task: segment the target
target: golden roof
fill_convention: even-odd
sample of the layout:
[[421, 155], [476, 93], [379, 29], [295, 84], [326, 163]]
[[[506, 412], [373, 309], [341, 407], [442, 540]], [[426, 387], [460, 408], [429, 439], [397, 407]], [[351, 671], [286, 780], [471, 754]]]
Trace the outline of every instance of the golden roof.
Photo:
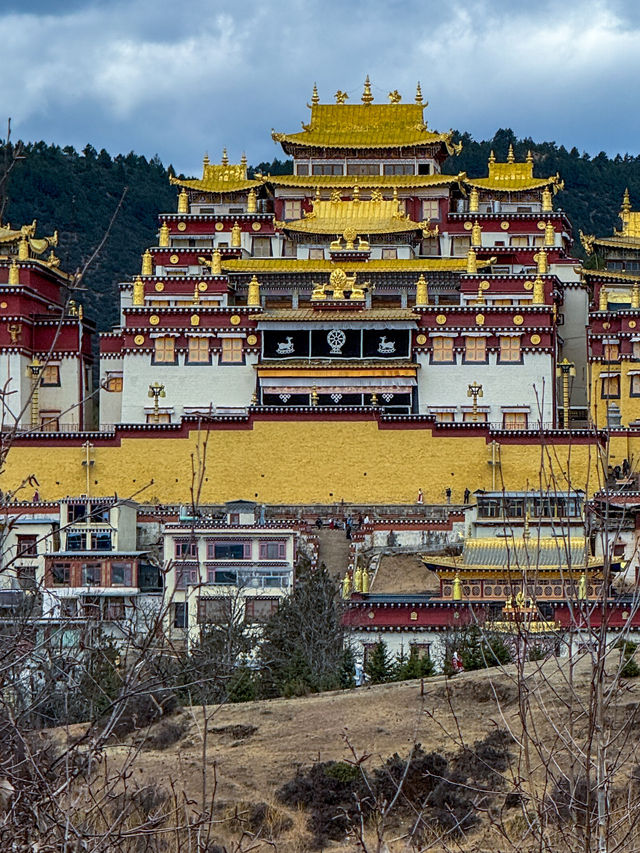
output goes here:
[[323, 104], [313, 103], [311, 107], [311, 118], [308, 124], [303, 123], [303, 131], [292, 134], [272, 132], [273, 141], [282, 143], [286, 150], [287, 145], [311, 147], [360, 149], [417, 146], [438, 143], [445, 146], [448, 154], [459, 153], [461, 145], [452, 143], [452, 132], [444, 134], [429, 131], [423, 117], [423, 103], [357, 104]]
[[371, 175], [361, 176], [347, 175], [343, 176], [325, 175], [314, 175], [306, 176], [294, 175], [264, 176], [262, 180], [275, 186], [289, 187], [328, 188], [352, 188], [356, 185], [363, 189], [376, 188], [423, 188], [437, 186], [445, 186], [466, 181], [467, 177], [464, 171], [455, 176], [443, 174], [415, 175]]
[[29, 254], [39, 255], [43, 254], [46, 250], [58, 245], [58, 232], [56, 231], [49, 237], [37, 238], [35, 237], [37, 221], [33, 220], [32, 224], [22, 226], [19, 230], [13, 229], [9, 222], [5, 225], [0, 224], [0, 246], [12, 246], [23, 240], [27, 242], [30, 251]]
[[207, 155], [203, 161], [203, 179], [183, 180], [170, 176], [170, 184], [205, 192], [222, 193], [231, 193], [249, 189], [261, 185], [261, 181], [247, 179], [247, 165], [246, 160], [243, 156], [243, 162], [239, 164], [228, 164], [225, 150], [221, 164], [211, 164]]
[[420, 318], [410, 309], [395, 308], [347, 309], [343, 311], [336, 309], [323, 310], [314, 308], [299, 308], [297, 309], [277, 309], [261, 315], [258, 322], [295, 322], [312, 320], [317, 321], [338, 321], [346, 320], [354, 322], [361, 321], [365, 322], [372, 321], [403, 320], [414, 321]]
[[466, 183], [476, 188], [496, 191], [511, 192], [526, 191], [534, 189], [541, 189], [547, 186], [553, 186], [554, 190], [562, 189], [563, 185], [558, 175], [546, 178], [534, 178], [533, 173], [533, 158], [529, 154], [525, 162], [515, 162], [511, 145], [508, 157], [506, 162], [496, 162], [492, 151], [488, 164], [488, 177], [482, 178], [467, 179]]
[[[358, 272], [363, 274], [393, 272], [410, 272], [418, 275], [422, 272], [467, 272], [467, 258], [456, 258], [397, 259], [389, 260], [372, 260], [361, 262], [342, 262], [338, 264], [329, 260], [311, 260], [292, 258], [254, 258], [222, 261], [222, 270], [227, 273], [271, 274], [278, 273], [329, 273], [338, 268], [348, 272]], [[477, 260], [478, 268], [490, 265], [489, 260]]]
[[579, 233], [580, 239], [587, 254], [591, 255], [596, 245], [613, 248], [640, 250], [640, 212], [631, 210], [628, 188], [624, 193], [620, 214], [622, 225], [621, 230], [614, 230], [613, 236], [606, 238], [598, 238], [593, 235], [585, 234], [581, 231]]
[[618, 280], [622, 282], [627, 282], [631, 284], [640, 280], [640, 275], [630, 273], [606, 270], [586, 269], [582, 269], [582, 274], [584, 278], [592, 277], [597, 278], [602, 278]]
[[378, 192], [377, 197], [367, 201], [356, 198], [342, 201], [336, 191], [336, 198], [326, 200], [314, 199], [312, 211], [305, 214], [303, 219], [276, 223], [277, 227], [293, 231], [317, 234], [342, 234], [347, 229], [352, 229], [359, 235], [377, 233], [397, 233], [428, 228], [428, 223], [416, 223], [400, 211], [398, 198], [384, 200]]
[[596, 568], [602, 565], [602, 558], [591, 556], [588, 540], [583, 537], [557, 538], [538, 538], [533, 532], [530, 538], [494, 537], [487, 537], [465, 540], [462, 555], [451, 557], [438, 557], [423, 556], [423, 562], [428, 565], [436, 565], [445, 570], [467, 569], [471, 571], [483, 569], [507, 571], [550, 571], [581, 572], [586, 568]]

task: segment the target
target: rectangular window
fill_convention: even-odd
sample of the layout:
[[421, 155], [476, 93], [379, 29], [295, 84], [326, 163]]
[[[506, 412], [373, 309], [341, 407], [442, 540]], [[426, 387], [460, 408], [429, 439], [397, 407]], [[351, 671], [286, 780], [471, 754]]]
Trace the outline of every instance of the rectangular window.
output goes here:
[[67, 534], [66, 551], [82, 551], [86, 549], [86, 534], [82, 531], [68, 531]]
[[397, 248], [383, 248], [381, 255], [383, 260], [393, 260], [397, 259]]
[[619, 361], [620, 355], [620, 350], [619, 343], [605, 343], [603, 349], [603, 358], [605, 362], [615, 362]]
[[435, 337], [433, 340], [433, 348], [432, 361], [440, 363], [453, 363], [455, 359], [453, 348], [453, 338], [445, 337]]
[[124, 619], [126, 614], [125, 609], [125, 599], [118, 597], [108, 597], [104, 604], [104, 616], [105, 620], [120, 620]]
[[371, 175], [375, 176], [380, 174], [380, 164], [376, 163], [351, 163], [347, 165], [347, 175]]
[[440, 250], [439, 240], [436, 236], [436, 238], [431, 238], [425, 239], [421, 241], [421, 254], [424, 256], [439, 256]]
[[109, 392], [122, 392], [123, 388], [123, 375], [107, 375], [107, 379], [105, 385], [106, 390]]
[[452, 255], [458, 257], [466, 256], [471, 247], [471, 237], [454, 237], [452, 243]]
[[175, 541], [175, 555], [176, 559], [198, 558], [198, 545], [197, 541], [190, 540], [192, 541]]
[[271, 257], [271, 237], [257, 236], [253, 238], [253, 257]]
[[504, 413], [503, 418], [503, 427], [506, 429], [527, 429], [527, 423], [528, 417], [526, 412], [513, 412], [511, 413]]
[[175, 339], [172, 337], [164, 337], [160, 338], [154, 338], [154, 344], [155, 348], [154, 355], [154, 363], [175, 363], [176, 358], [175, 349]]
[[74, 598], [70, 598], [66, 596], [60, 600], [60, 612], [62, 617], [69, 618], [75, 618], [78, 614], [78, 600]]
[[342, 164], [331, 164], [321, 163], [312, 165], [312, 175], [344, 175], [344, 168]]
[[281, 560], [285, 559], [286, 553], [286, 541], [261, 541], [259, 544], [259, 556], [261, 560]]
[[630, 377], [630, 396], [635, 397], [640, 397], [640, 375], [635, 374]]
[[428, 660], [430, 657], [430, 643], [425, 643], [411, 642], [409, 645], [410, 653], [415, 655], [421, 660]]
[[91, 596], [82, 598], [82, 611], [85, 618], [98, 620], [101, 616], [101, 599], [97, 596]]
[[220, 363], [225, 364], [241, 364], [244, 362], [243, 349], [243, 340], [240, 338], [222, 338], [222, 351], [220, 357]]
[[463, 422], [468, 423], [487, 423], [487, 412], [477, 412], [474, 417], [474, 413], [466, 410], [463, 414]]
[[187, 604], [186, 602], [176, 602], [172, 605], [173, 609], [173, 627], [178, 628], [187, 628], [187, 619], [188, 615]]
[[68, 523], [81, 522], [85, 520], [88, 512], [88, 504], [84, 503], [79, 504], [68, 505], [67, 516]]
[[42, 432], [57, 432], [59, 429], [59, 412], [41, 412], [41, 426], [40, 428]]
[[110, 507], [100, 504], [93, 504], [92, 502], [90, 510], [90, 521], [93, 523], [103, 523], [108, 524], [110, 517]]
[[54, 586], [69, 586], [71, 579], [71, 563], [67, 562], [52, 562], [51, 569], [52, 582]]
[[435, 419], [436, 423], [450, 423], [454, 422], [455, 418], [454, 412], [435, 412]]
[[439, 201], [435, 198], [430, 200], [423, 200], [422, 205], [422, 220], [440, 220], [440, 212]]
[[324, 250], [321, 248], [309, 248], [309, 260], [324, 260]]
[[402, 163], [396, 164], [384, 163], [383, 172], [386, 175], [411, 175], [415, 174], [415, 165], [410, 163]]
[[257, 597], [248, 597], [245, 601], [245, 621], [252, 623], [256, 622], [258, 623], [267, 621], [278, 609], [279, 603], [279, 599], [275, 598]]
[[302, 218], [302, 204], [300, 200], [285, 200], [284, 205], [284, 220], [296, 220]]
[[171, 417], [170, 413], [164, 412], [159, 412], [158, 414], [152, 413], [146, 413], [146, 422], [150, 424], [159, 423], [171, 423]]
[[307, 163], [297, 163], [296, 166], [296, 174], [302, 176], [309, 176], [309, 167]]
[[297, 257], [297, 251], [296, 244], [292, 241], [284, 238], [282, 246], [282, 257]]
[[217, 598], [198, 598], [198, 623], [203, 624], [207, 623], [214, 624], [219, 624], [231, 621], [232, 613], [232, 599], [224, 597]]
[[16, 555], [18, 558], [25, 557], [37, 556], [37, 536], [33, 535], [17, 535], [17, 551]]
[[620, 378], [619, 374], [614, 376], [607, 376], [602, 378], [602, 382], [601, 399], [618, 399], [620, 396]]
[[528, 237], [521, 235], [519, 236], [515, 236], [511, 237], [510, 243], [512, 247], [528, 247]]
[[112, 548], [112, 539], [111, 532], [107, 531], [99, 531], [91, 534], [91, 550], [98, 551], [110, 551]]
[[633, 360], [640, 360], [640, 341], [634, 341], [632, 344], [632, 356]]
[[190, 337], [188, 340], [188, 363], [210, 363], [209, 344], [209, 338]]
[[189, 585], [195, 585], [199, 583], [199, 571], [197, 566], [191, 565], [184, 566], [186, 565], [177, 564], [175, 570], [175, 585], [177, 589], [184, 589]]
[[245, 542], [220, 541], [216, 542], [211, 542], [207, 543], [207, 553], [208, 559], [251, 559], [251, 542]]
[[486, 347], [486, 338], [482, 337], [466, 337], [465, 342], [465, 362], [485, 363], [487, 358]]
[[503, 337], [500, 337], [500, 355], [499, 360], [503, 363], [507, 362], [516, 363], [521, 361], [520, 338], [515, 336], [507, 336]]
[[102, 578], [102, 564], [99, 562], [93, 562], [91, 563], [83, 563], [81, 568], [82, 586], [101, 586]]
[[43, 386], [60, 386], [60, 367], [56, 364], [47, 364], [42, 370], [41, 377], [42, 375], [41, 384]]
[[132, 586], [132, 566], [131, 562], [113, 562], [111, 565], [111, 586], [124, 586], [128, 587]]

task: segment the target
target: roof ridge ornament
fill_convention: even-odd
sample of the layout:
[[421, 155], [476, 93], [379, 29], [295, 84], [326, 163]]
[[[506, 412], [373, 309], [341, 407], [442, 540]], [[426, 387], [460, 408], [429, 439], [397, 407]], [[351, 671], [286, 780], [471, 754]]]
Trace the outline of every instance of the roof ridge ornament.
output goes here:
[[401, 103], [402, 97], [397, 88], [388, 93], [388, 97], [391, 104], [396, 104]]
[[346, 100], [350, 97], [347, 92], [340, 89], [338, 89], [335, 94], [335, 100], [336, 104], [344, 104]]
[[529, 149], [527, 153], [526, 162], [529, 163], [533, 163], [533, 157], [531, 149]]
[[423, 103], [423, 97], [421, 89], [421, 85], [419, 81], [418, 81], [416, 86], [415, 103], [424, 106], [428, 105]]
[[493, 149], [491, 149], [488, 161], [489, 164], [494, 164], [496, 161], [495, 155]]
[[515, 161], [514, 151], [513, 146], [511, 143], [509, 146], [507, 157], [507, 162], [510, 163], [514, 163]]
[[314, 82], [312, 93], [311, 104], [315, 105], [319, 104], [319, 96], [317, 86], [318, 85]]
[[229, 164], [229, 161], [226, 147], [224, 147], [222, 152], [222, 156], [221, 165], [225, 166]]
[[369, 105], [373, 102], [374, 98], [371, 91], [371, 87], [369, 75], [367, 74], [364, 84], [363, 95], [362, 93], [361, 99], [364, 104]]

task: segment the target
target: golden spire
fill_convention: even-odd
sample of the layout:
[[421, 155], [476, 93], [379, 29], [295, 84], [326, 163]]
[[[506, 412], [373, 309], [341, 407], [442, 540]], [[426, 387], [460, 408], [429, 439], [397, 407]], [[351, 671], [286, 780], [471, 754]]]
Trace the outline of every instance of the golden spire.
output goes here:
[[424, 274], [421, 274], [416, 282], [416, 298], [415, 307], [425, 307], [429, 305], [428, 292], [428, 286]]
[[187, 190], [183, 188], [178, 196], [178, 206], [177, 213], [189, 213], [189, 208], [188, 195]]
[[232, 228], [231, 237], [231, 246], [236, 248], [241, 246], [241, 228], [239, 224], [236, 219]]
[[514, 163], [515, 161], [513, 146], [511, 143], [509, 146], [507, 157], [507, 162], [510, 163]]
[[19, 268], [14, 258], [9, 268], [9, 272], [8, 285], [20, 285], [19, 274]]
[[477, 295], [476, 299], [476, 303], [481, 305], [485, 304], [485, 299], [483, 285], [482, 287], [482, 282], [479, 282], [478, 285]]
[[371, 86], [370, 82], [369, 75], [367, 75], [365, 80], [363, 92], [361, 99], [364, 104], [369, 105], [373, 102], [374, 98], [371, 92]]
[[23, 235], [20, 240], [18, 244], [18, 260], [29, 260], [29, 245], [27, 237]]
[[469, 249], [467, 256], [467, 267], [466, 272], [469, 274], [477, 274], [477, 257], [475, 252], [473, 249]]
[[532, 151], [529, 149], [527, 153], [526, 162], [529, 163], [533, 163], [533, 158]]
[[229, 164], [229, 161], [226, 147], [224, 147], [222, 153], [222, 157], [221, 164], [225, 166]]
[[247, 306], [250, 307], [261, 307], [260, 292], [260, 284], [256, 276], [254, 274], [249, 283], [248, 287]]
[[359, 203], [360, 201], [360, 191], [359, 187], [356, 182], [353, 188], [353, 197], [352, 199], [354, 203]]
[[142, 264], [141, 275], [153, 275], [152, 256], [148, 248], [142, 256]]
[[205, 152], [203, 159], [203, 167], [205, 167], [206, 168], [210, 163], [209, 157], [207, 152]]
[[621, 208], [622, 212], [627, 213], [631, 211], [630, 197], [628, 188], [626, 188], [623, 195], [623, 200]]
[[194, 291], [192, 299], [193, 304], [198, 305], [200, 304], [200, 292], [199, 287], [197, 282], [196, 282], [194, 287]]
[[244, 151], [241, 156], [241, 158], [240, 165], [245, 168], [247, 167], [247, 159], [246, 154]]
[[319, 96], [318, 92], [317, 85], [318, 84], [314, 83], [313, 88], [311, 102], [314, 106], [315, 105], [319, 104]]
[[416, 89], [415, 99], [415, 103], [422, 105], [423, 103], [423, 97], [421, 89], [421, 85], [419, 81], [418, 81]]
[[462, 583], [458, 572], [457, 571], [453, 581], [452, 590], [452, 594], [453, 600], [462, 600]]
[[631, 308], [636, 309], [640, 308], [640, 285], [637, 281], [632, 285], [631, 302]]
[[144, 285], [140, 277], [137, 277], [133, 284], [133, 291], [132, 304], [135, 306], [140, 306], [144, 305]]
[[320, 187], [318, 184], [315, 191], [314, 202], [319, 202], [321, 199], [321, 194]]
[[168, 226], [166, 222], [163, 222], [159, 232], [158, 247], [169, 247], [170, 243], [170, 231]]
[[362, 593], [365, 594], [369, 593], [370, 583], [370, 576], [365, 566], [362, 572]]
[[488, 162], [491, 164], [495, 163], [495, 155], [493, 150], [491, 150], [490, 153]]
[[540, 276], [537, 276], [533, 283], [533, 287], [532, 300], [533, 304], [544, 304], [545, 300], [544, 283]]
[[469, 195], [469, 212], [479, 212], [479, 194], [477, 188], [472, 188]]
[[247, 201], [247, 213], [257, 213], [257, 201], [255, 189], [251, 188], [248, 194]]

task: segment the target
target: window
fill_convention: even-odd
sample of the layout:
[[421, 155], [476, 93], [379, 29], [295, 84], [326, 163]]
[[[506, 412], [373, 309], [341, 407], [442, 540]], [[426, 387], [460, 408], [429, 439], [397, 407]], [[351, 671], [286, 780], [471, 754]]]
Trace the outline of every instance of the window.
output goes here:
[[105, 389], [109, 392], [122, 392], [123, 388], [123, 375], [113, 375], [107, 374], [107, 379], [105, 385]]
[[344, 175], [344, 169], [342, 164], [331, 164], [322, 163], [312, 165], [312, 175]]
[[154, 363], [175, 363], [175, 339], [172, 337], [162, 337], [160, 338], [154, 338], [154, 344], [155, 348], [154, 355]]
[[604, 361], [609, 362], [615, 362], [619, 360], [620, 354], [619, 343], [615, 342], [616, 343], [605, 343], [603, 347], [603, 357]]
[[506, 412], [503, 416], [503, 427], [506, 429], [527, 429], [527, 423], [528, 417], [526, 412], [514, 412], [510, 413]]
[[635, 397], [640, 397], [640, 374], [633, 374], [630, 378], [630, 396]]
[[178, 589], [184, 589], [189, 585], [195, 585], [199, 583], [199, 571], [197, 566], [193, 565], [185, 565], [177, 564], [175, 571], [175, 587]]
[[232, 602], [230, 598], [224, 597], [210, 598], [198, 598], [198, 624], [208, 623], [219, 624], [230, 620], [232, 615]]
[[271, 257], [271, 241], [270, 237], [260, 236], [253, 237], [253, 257]]
[[101, 599], [97, 596], [91, 596], [82, 598], [82, 608], [84, 617], [92, 619], [100, 619], [101, 613]]
[[111, 586], [132, 586], [132, 566], [131, 562], [113, 562], [111, 565]]
[[282, 245], [282, 257], [297, 257], [297, 251], [296, 244], [292, 241], [284, 238]]
[[435, 419], [436, 423], [452, 423], [455, 419], [455, 414], [451, 411], [446, 412], [435, 412]]
[[266, 560], [285, 559], [286, 553], [286, 545], [285, 541], [261, 541], [259, 544], [259, 556], [261, 560]]
[[471, 237], [454, 237], [452, 243], [452, 255], [460, 257], [462, 256], [466, 256], [471, 247]]
[[34, 565], [18, 565], [16, 568], [16, 575], [18, 580], [19, 588], [23, 590], [36, 590], [38, 585], [36, 578], [36, 571], [37, 567]]
[[237, 572], [229, 568], [220, 569], [208, 568], [207, 575], [207, 583], [210, 585], [235, 585], [237, 582]]
[[397, 248], [383, 248], [381, 255], [383, 260], [393, 260], [397, 259]]
[[207, 555], [208, 559], [251, 559], [251, 542], [217, 541], [219, 542], [207, 542]]
[[512, 247], [528, 247], [528, 236], [515, 236], [511, 237], [510, 243]]
[[190, 540], [192, 541], [175, 541], [175, 555], [176, 559], [196, 558], [198, 555], [198, 545], [197, 541]]
[[640, 360], [640, 341], [634, 341], [632, 344], [632, 356], [634, 360]]
[[104, 616], [105, 620], [121, 620], [125, 618], [125, 599], [120, 597], [109, 597], [104, 603]]
[[222, 338], [222, 351], [220, 357], [220, 363], [229, 364], [233, 363], [240, 364], [244, 363], [243, 348], [243, 342], [241, 338]]
[[69, 523], [85, 521], [88, 509], [88, 505], [85, 503], [80, 504], [72, 505], [68, 505], [67, 514], [67, 519]]
[[380, 165], [377, 163], [351, 163], [347, 165], [347, 175], [380, 175]]
[[414, 164], [404, 163], [394, 164], [384, 163], [383, 172], [386, 175], [411, 175], [415, 174], [415, 168]]
[[465, 411], [463, 414], [463, 422], [468, 423], [487, 423], [487, 413], [479, 411], [475, 414], [471, 411]]
[[109, 523], [110, 513], [110, 508], [107, 506], [99, 504], [92, 504], [90, 511], [90, 521], [93, 523]]
[[67, 586], [70, 584], [71, 576], [71, 563], [67, 562], [56, 562], [52, 562], [51, 569], [52, 582], [54, 586]]
[[307, 176], [309, 173], [309, 165], [305, 163], [298, 163], [295, 170], [297, 175]]
[[421, 241], [421, 254], [425, 256], [438, 256], [440, 253], [439, 239], [437, 237], [433, 238], [428, 238]]
[[602, 378], [602, 382], [601, 399], [616, 399], [620, 397], [620, 375], [612, 375], [610, 376], [606, 376]]
[[81, 551], [86, 549], [86, 536], [84, 531], [75, 531], [69, 530], [67, 534], [66, 551]]
[[59, 412], [41, 412], [41, 432], [55, 432], [59, 430]]
[[262, 622], [266, 621], [278, 610], [279, 602], [278, 598], [248, 597], [245, 601], [245, 621], [250, 622]]
[[66, 596], [60, 600], [60, 612], [62, 617], [69, 618], [77, 617], [78, 613], [78, 600], [75, 598], [70, 598]]
[[418, 175], [427, 175], [432, 173], [432, 168], [430, 163], [423, 162], [418, 164]]
[[47, 364], [42, 370], [41, 377], [42, 375], [41, 384], [43, 386], [60, 386], [60, 368], [58, 364]]
[[324, 260], [324, 250], [321, 248], [309, 248], [309, 260]]
[[17, 557], [37, 556], [37, 535], [17, 535]]
[[210, 359], [209, 350], [209, 338], [189, 337], [188, 342], [188, 363], [209, 363]]
[[433, 340], [433, 349], [432, 362], [449, 363], [453, 363], [455, 360], [453, 349], [453, 338], [445, 337], [435, 337]]
[[146, 413], [146, 423], [152, 424], [169, 423], [171, 422], [171, 417], [170, 413], [166, 412], [160, 412], [156, 414], [154, 413]]
[[500, 362], [520, 362], [521, 358], [520, 345], [520, 338], [514, 336], [500, 337]]
[[435, 199], [425, 200], [422, 203], [422, 218], [425, 220], [431, 219], [432, 220], [438, 220], [440, 216], [439, 200]]
[[188, 611], [186, 602], [176, 602], [172, 605], [173, 609], [173, 627], [178, 628], [187, 628]]
[[284, 220], [293, 220], [300, 219], [302, 215], [301, 200], [285, 200], [284, 205]]
[[99, 531], [91, 533], [91, 550], [100, 551], [110, 551], [112, 548], [112, 540], [110, 531]]
[[410, 653], [415, 655], [421, 660], [428, 660], [430, 657], [430, 643], [423, 643], [413, 642], [409, 644]]
[[465, 356], [465, 362], [486, 362], [487, 355], [486, 350], [486, 337], [466, 337]]
[[81, 568], [82, 586], [101, 586], [102, 563], [98, 562], [93, 562], [91, 563], [83, 563]]

